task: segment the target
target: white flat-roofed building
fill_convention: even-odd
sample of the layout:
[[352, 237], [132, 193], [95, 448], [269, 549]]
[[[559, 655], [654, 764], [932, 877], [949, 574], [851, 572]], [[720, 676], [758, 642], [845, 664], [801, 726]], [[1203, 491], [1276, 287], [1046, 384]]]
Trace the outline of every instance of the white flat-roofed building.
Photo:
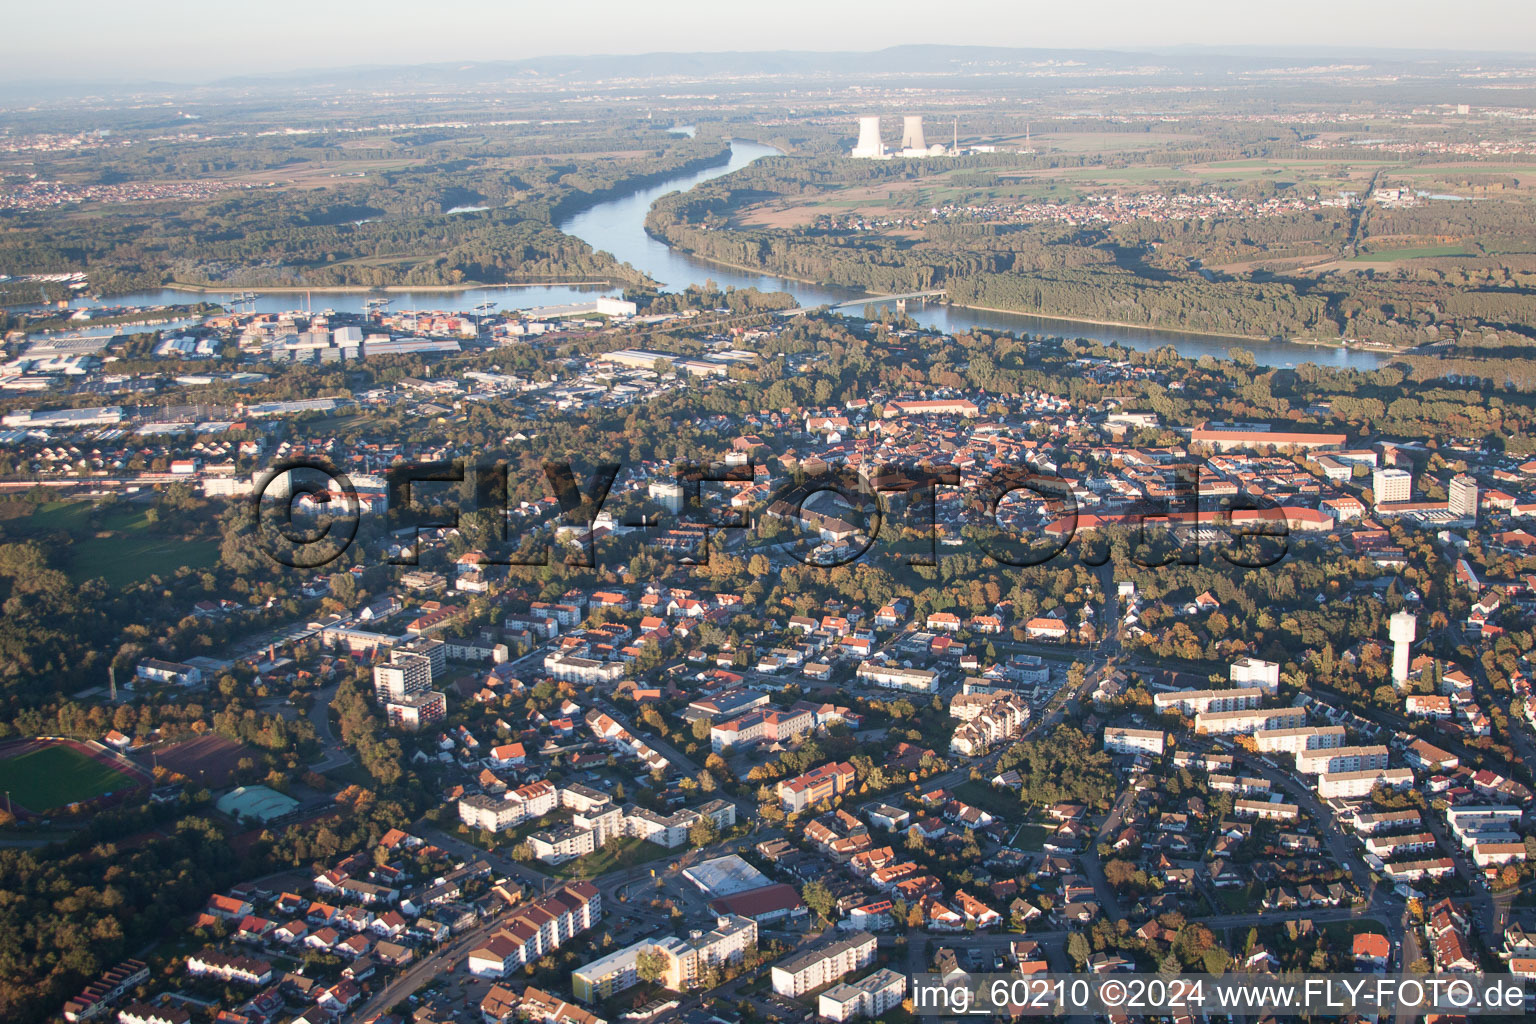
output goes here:
[[38, 429], [68, 429], [77, 427], [115, 424], [124, 421], [124, 412], [121, 406], [46, 410], [30, 410], [7, 414], [0, 418], [0, 425]]
[[1234, 687], [1228, 689], [1178, 690], [1153, 694], [1154, 708], [1160, 712], [1175, 712], [1186, 715], [1193, 715], [1210, 712], [1223, 712], [1258, 708], [1262, 702], [1263, 691], [1257, 687]]
[[867, 932], [859, 932], [787, 958], [771, 967], [772, 990], [779, 995], [794, 998], [833, 982], [848, 974], [868, 966], [874, 962], [877, 944], [875, 937]]
[[1372, 490], [1375, 505], [1407, 502], [1412, 500], [1412, 474], [1406, 470], [1388, 467], [1375, 469], [1372, 476]]
[[1518, 826], [1522, 816], [1521, 808], [1510, 806], [1475, 806], [1471, 807], [1448, 807], [1445, 813], [1447, 825], [1460, 844], [1465, 848], [1478, 839], [1485, 840], [1508, 833], [1513, 833]]
[[1257, 751], [1261, 753], [1281, 752], [1294, 755], [1302, 751], [1342, 747], [1345, 743], [1346, 729], [1342, 726], [1308, 727], [1256, 731], [1254, 735]]
[[1299, 773], [1309, 775], [1374, 770], [1386, 768], [1389, 760], [1388, 748], [1383, 745], [1352, 746], [1313, 750], [1296, 751], [1296, 769]]
[[1406, 768], [1387, 769], [1325, 773], [1319, 775], [1317, 783], [1318, 796], [1324, 799], [1359, 799], [1369, 796], [1372, 790], [1379, 785], [1395, 789], [1405, 789], [1412, 786], [1414, 781], [1412, 771]]
[[1144, 754], [1160, 756], [1165, 752], [1166, 734], [1160, 730], [1130, 728], [1126, 727], [1106, 727], [1103, 736], [1103, 746], [1106, 751], [1119, 754]]
[[862, 979], [849, 983], [839, 983], [819, 995], [818, 1002], [818, 1015], [827, 1020], [842, 1021], [875, 1016], [901, 1004], [906, 992], [906, 977], [886, 968], [882, 968]]
[[597, 834], [595, 830], [580, 828], [573, 824], [566, 824], [534, 832], [527, 837], [536, 859], [545, 864], [559, 864], [595, 851], [597, 847]]
[[643, 939], [572, 971], [573, 993], [577, 999], [589, 1003], [608, 998], [639, 983], [638, 963], [641, 953], [662, 954], [667, 966], [658, 981], [666, 988], [679, 993], [697, 987], [708, 969], [729, 963], [740, 963], [747, 949], [757, 943], [757, 923], [751, 919], [733, 915], [717, 918], [717, 927], [708, 933], [693, 932], [686, 941], [672, 936]]
[[387, 721], [390, 726], [418, 732], [422, 727], [445, 720], [447, 707], [446, 695], [443, 691], [429, 690], [386, 702], [384, 708]]
[[926, 670], [909, 668], [872, 661], [862, 661], [858, 667], [856, 674], [860, 681], [880, 687], [926, 693], [933, 693], [937, 688], [937, 673]]
[[1233, 663], [1230, 667], [1230, 681], [1236, 686], [1256, 686], [1269, 696], [1273, 696], [1278, 692], [1279, 676], [1279, 664], [1249, 657], [1245, 657]]
[[1526, 850], [1523, 842], [1476, 842], [1471, 846], [1470, 853], [1473, 862], [1479, 867], [1488, 867], [1522, 861], [1526, 859]]
[[1300, 727], [1305, 724], [1305, 710], [1298, 708], [1280, 708], [1224, 711], [1195, 714], [1195, 732], [1213, 735], [1227, 735], [1253, 733], [1258, 731]]
[[545, 657], [544, 668], [556, 681], [589, 684], [598, 684], [618, 681], [625, 673], [625, 665], [621, 662], [607, 662], [571, 655], [553, 653]]

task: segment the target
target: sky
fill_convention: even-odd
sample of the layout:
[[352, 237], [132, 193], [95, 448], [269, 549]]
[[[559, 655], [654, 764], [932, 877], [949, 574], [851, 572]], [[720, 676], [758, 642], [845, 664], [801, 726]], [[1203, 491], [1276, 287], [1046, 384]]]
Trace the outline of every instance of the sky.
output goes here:
[[95, 81], [118, 79], [196, 82], [243, 74], [380, 63], [412, 64], [569, 54], [762, 50], [870, 50], [908, 43], [927, 43], [1134, 50], [1186, 46], [1344, 47], [1536, 52], [1536, 4], [1526, 0], [1399, 0], [1292, 0], [1279, 4], [1246, 0], [1103, 0], [1086, 4], [1049, 0], [758, 0], [580, 0], [562, 3], [548, 0], [202, 0], [76, 0], [62, 10], [40, 2], [17, 4], [5, 16], [11, 44], [0, 79]]

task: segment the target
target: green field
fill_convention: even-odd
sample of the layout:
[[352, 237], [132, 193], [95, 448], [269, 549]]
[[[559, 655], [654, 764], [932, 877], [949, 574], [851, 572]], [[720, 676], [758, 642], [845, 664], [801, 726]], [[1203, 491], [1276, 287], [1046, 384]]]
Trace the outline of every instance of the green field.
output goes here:
[[130, 777], [67, 746], [51, 746], [0, 762], [0, 788], [8, 792], [15, 803], [35, 813], [43, 813], [61, 806], [94, 798], [132, 784]]
[[681, 855], [685, 850], [670, 850], [642, 839], [632, 837], [612, 841], [594, 852], [551, 868], [550, 873], [563, 878], [590, 878], [622, 868], [626, 868], [675, 855]]
[[1469, 257], [1477, 255], [1464, 246], [1455, 244], [1399, 248], [1362, 253], [1352, 258], [1350, 262], [1385, 262], [1416, 258], [1449, 257]]
[[75, 538], [69, 549], [67, 571], [74, 583], [102, 576], [114, 588], [134, 583], [154, 574], [170, 576], [181, 566], [200, 568], [215, 564], [219, 556], [219, 542], [212, 539], [187, 540], [156, 531], [148, 519], [148, 506], [122, 502], [103, 512], [93, 524], [91, 519], [92, 501], [46, 502], [23, 520], [11, 520], [9, 525], [31, 532], [67, 531]]

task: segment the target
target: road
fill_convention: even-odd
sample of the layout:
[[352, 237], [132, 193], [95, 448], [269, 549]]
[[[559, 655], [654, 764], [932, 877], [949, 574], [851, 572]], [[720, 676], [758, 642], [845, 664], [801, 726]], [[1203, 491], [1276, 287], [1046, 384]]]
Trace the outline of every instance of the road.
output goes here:
[[1304, 785], [1288, 772], [1272, 767], [1257, 757], [1239, 750], [1233, 755], [1252, 773], [1269, 780], [1272, 786], [1279, 786], [1302, 812], [1316, 822], [1336, 863], [1349, 866], [1349, 874], [1356, 887], [1373, 906], [1376, 901], [1378, 887], [1375, 880], [1348, 839], [1339, 828], [1332, 815], [1321, 803], [1310, 788]]
[[323, 758], [310, 767], [321, 773], [352, 763], [352, 755], [334, 734], [330, 720], [330, 709], [340, 684], [333, 684], [319, 690], [313, 695], [311, 708], [308, 714], [316, 735], [324, 750]]
[[1084, 872], [1093, 888], [1101, 909], [1110, 921], [1117, 922], [1125, 917], [1116, 892], [1104, 876], [1097, 849], [1098, 844], [1109, 839], [1119, 827], [1126, 811], [1135, 800], [1137, 789], [1128, 786], [1119, 796], [1100, 827], [1079, 856]]
[[430, 954], [417, 961], [352, 1010], [347, 1017], [352, 1020], [365, 1021], [385, 1011], [406, 998], [431, 980], [451, 974], [457, 969], [457, 961], [486, 940], [499, 926], [499, 917], [494, 917], [453, 938]]

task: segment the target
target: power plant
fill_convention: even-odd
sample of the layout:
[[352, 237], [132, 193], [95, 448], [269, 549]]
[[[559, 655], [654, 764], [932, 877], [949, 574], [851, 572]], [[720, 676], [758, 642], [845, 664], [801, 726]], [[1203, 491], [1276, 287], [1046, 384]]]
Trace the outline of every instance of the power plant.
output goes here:
[[903, 131], [899, 148], [893, 151], [887, 150], [880, 136], [880, 116], [863, 116], [859, 118], [859, 135], [858, 142], [850, 153], [850, 157], [862, 159], [888, 159], [894, 156], [909, 158], [918, 158], [943, 155], [947, 152], [958, 156], [958, 138], [952, 151], [937, 143], [930, 146], [926, 143], [921, 115], [904, 115], [903, 120]]

